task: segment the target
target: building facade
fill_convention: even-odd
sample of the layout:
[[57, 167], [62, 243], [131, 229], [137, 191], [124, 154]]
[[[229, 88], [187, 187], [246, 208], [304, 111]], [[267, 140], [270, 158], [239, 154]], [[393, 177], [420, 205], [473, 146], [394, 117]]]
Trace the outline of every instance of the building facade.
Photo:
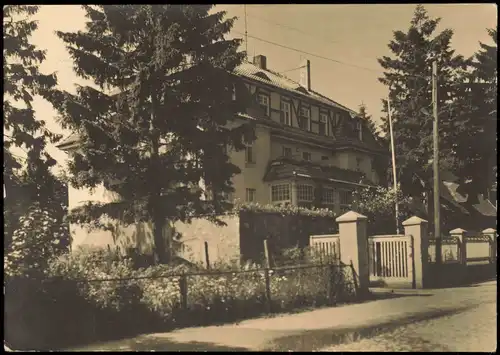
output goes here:
[[[230, 161], [241, 169], [241, 173], [232, 178], [234, 193], [226, 197], [234, 201], [299, 206], [328, 208], [338, 213], [348, 210], [353, 190], [360, 187], [375, 186], [379, 183], [379, 177], [373, 168], [373, 161], [377, 156], [385, 158], [389, 155], [378, 143], [357, 113], [312, 90], [311, 85], [311, 65], [307, 60], [302, 64], [300, 84], [267, 69], [267, 57], [260, 55], [255, 57], [252, 63], [246, 62], [239, 66], [234, 73], [238, 79], [233, 91], [233, 95], [250, 95], [252, 104], [239, 116], [234, 124], [238, 125], [250, 120], [255, 122], [256, 140], [241, 151], [228, 150]], [[92, 189], [76, 189], [70, 186], [68, 191], [69, 209], [77, 207], [87, 201], [110, 202], [119, 198], [102, 186]], [[74, 246], [82, 244], [101, 246], [117, 244], [114, 236], [108, 231], [88, 231], [82, 226], [70, 225]], [[145, 251], [151, 249], [151, 226], [129, 226], [120, 230], [128, 236], [128, 244], [135, 244]], [[57, 146], [67, 152], [78, 148], [78, 136], [73, 134]], [[208, 190], [206, 197], [210, 198]]]
[[301, 79], [299, 83], [293, 81], [270, 70], [265, 56], [259, 55], [254, 58], [253, 63], [244, 63], [236, 69], [235, 73], [244, 85], [237, 86], [234, 94], [250, 94], [253, 103], [246, 113], [241, 115], [240, 120], [254, 120], [256, 124], [256, 140], [243, 151], [228, 151], [231, 161], [241, 169], [241, 173], [233, 178], [234, 193], [228, 198], [236, 200], [264, 204], [288, 204], [307, 207], [313, 206], [327, 208], [340, 212], [347, 209], [352, 192], [355, 188], [378, 185], [379, 177], [373, 168], [375, 156], [388, 156], [367, 127], [366, 122], [353, 111], [311, 89], [311, 65], [307, 59], [301, 64]]

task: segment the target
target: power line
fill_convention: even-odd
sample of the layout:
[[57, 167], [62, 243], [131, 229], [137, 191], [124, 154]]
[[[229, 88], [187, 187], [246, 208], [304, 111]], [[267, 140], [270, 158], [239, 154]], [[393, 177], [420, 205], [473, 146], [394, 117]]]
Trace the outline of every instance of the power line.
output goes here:
[[272, 24], [286, 29], [292, 30], [299, 33], [325, 41], [331, 43], [338, 43], [338, 41], [333, 41], [324, 37], [318, 37], [318, 35], [307, 32], [304, 31], [295, 27], [276, 22], [257, 16], [253, 15], [246, 15], [246, 16], [254, 18], [258, 20]]
[[[380, 75], [386, 73], [381, 70], [370, 68], [348, 63], [332, 58], [327, 57], [312, 53], [299, 49], [291, 47], [274, 42], [255, 36], [247, 34], [246, 36], [257, 40], [286, 49], [287, 49], [308, 55], [340, 64], [353, 67], [364, 70], [376, 73]], [[431, 78], [430, 76], [426, 76], [415, 74], [404, 74], [404, 76], [424, 79], [429, 81]], [[238, 31], [233, 31], [233, 32], [242, 35], [246, 35]]]
[[292, 71], [301, 69], [307, 67], [305, 66], [301, 66], [299, 67], [287, 70], [280, 72], [278, 73], [280, 74]]
[[[365, 70], [378, 73], [378, 75], [382, 73], [378, 70], [372, 69], [356, 65], [347, 63], [331, 58], [312, 53], [302, 50], [295, 48], [290, 47], [258, 37], [250, 35], [246, 35], [249, 37], [263, 42], [287, 49], [297, 52], [310, 55], [311, 56], [341, 64], [354, 67]], [[243, 33], [236, 31], [232, 31], [235, 33], [242, 35], [244, 35]]]

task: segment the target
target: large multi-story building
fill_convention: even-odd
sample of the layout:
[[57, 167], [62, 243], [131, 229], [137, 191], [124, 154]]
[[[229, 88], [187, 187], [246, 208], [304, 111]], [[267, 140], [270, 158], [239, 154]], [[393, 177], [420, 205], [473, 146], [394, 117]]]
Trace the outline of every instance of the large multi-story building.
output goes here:
[[340, 212], [346, 209], [350, 202], [351, 193], [356, 187], [378, 185], [379, 177], [373, 168], [374, 157], [387, 155], [368, 128], [365, 121], [354, 111], [312, 90], [311, 85], [311, 68], [310, 61], [306, 60], [301, 64], [301, 74], [299, 83], [293, 81], [268, 69], [266, 57], [261, 54], [254, 58], [253, 63], [245, 62], [236, 69], [235, 73], [244, 83], [244, 87], [254, 99], [254, 104], [241, 116], [241, 120], [256, 120], [256, 140], [243, 151], [229, 151], [230, 160], [241, 169], [241, 173], [233, 177], [234, 193], [230, 198], [249, 202], [324, 207]]
[[[241, 173], [233, 177], [234, 193], [227, 197], [234, 200], [270, 204], [288, 204], [302, 206], [326, 207], [339, 213], [348, 208], [352, 191], [357, 187], [372, 186], [379, 184], [379, 177], [373, 168], [376, 156], [385, 157], [388, 153], [379, 145], [362, 118], [355, 112], [312, 90], [310, 62], [306, 60], [302, 65], [300, 84], [268, 69], [264, 55], [254, 57], [253, 63], [245, 62], [233, 72], [244, 85], [236, 85], [234, 95], [249, 94], [254, 98], [253, 104], [235, 120], [240, 124], [246, 120], [254, 120], [256, 128], [256, 140], [241, 151], [228, 151], [231, 162], [241, 168]], [[114, 200], [116, 196], [100, 186], [92, 191], [88, 189], [77, 189], [70, 186], [68, 193], [70, 210], [89, 200], [102, 202]], [[74, 244], [113, 244], [114, 237], [107, 231], [88, 232], [78, 225], [71, 225]], [[73, 134], [57, 146], [63, 150], [70, 151], [78, 148], [78, 134]], [[130, 234], [133, 240], [144, 233], [131, 226], [121, 232]]]

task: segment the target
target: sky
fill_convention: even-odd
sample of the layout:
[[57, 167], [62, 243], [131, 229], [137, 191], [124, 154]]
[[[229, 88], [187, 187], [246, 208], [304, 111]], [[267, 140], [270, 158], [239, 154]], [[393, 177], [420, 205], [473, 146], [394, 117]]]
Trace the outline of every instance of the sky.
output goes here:
[[[379, 4], [275, 5], [246, 5], [248, 42], [243, 48], [247, 45], [250, 59], [255, 55], [266, 55], [268, 69], [282, 73], [295, 81], [299, 81], [299, 71], [295, 70], [303, 59], [309, 59], [311, 63], [311, 83], [312, 89], [354, 110], [363, 102], [367, 107], [368, 112], [377, 120], [381, 115], [381, 99], [387, 96], [387, 88], [378, 82], [377, 78], [381, 76], [381, 68], [376, 59], [391, 54], [387, 46], [395, 30], [407, 31], [415, 8], [415, 4]], [[72, 61], [62, 41], [56, 36], [55, 31], [72, 32], [84, 29], [86, 19], [80, 5], [41, 5], [39, 13], [35, 17], [38, 22], [38, 30], [33, 34], [32, 43], [41, 49], [47, 50], [47, 58], [42, 64], [40, 70], [45, 73], [57, 72], [59, 87], [74, 93], [75, 84], [85, 85], [89, 83], [77, 77], [72, 68]], [[479, 49], [479, 42], [491, 43], [486, 29], [495, 27], [497, 23], [497, 9], [495, 4], [424, 4], [431, 18], [443, 18], [436, 31], [450, 28], [454, 30], [452, 46], [459, 55], [470, 56]], [[58, 133], [67, 134], [56, 122], [56, 113], [51, 104], [37, 97], [34, 104], [37, 116], [47, 122], [48, 128]], [[238, 16], [230, 36], [241, 38], [245, 30], [244, 5], [219, 5], [214, 9], [227, 11], [227, 16]], [[49, 147], [49, 151], [61, 165], [65, 165], [66, 154], [54, 147]], [[283, 47], [289, 47], [330, 59], [321, 59], [311, 55], [297, 52]], [[267, 43], [251, 37], [256, 37], [279, 45]]]

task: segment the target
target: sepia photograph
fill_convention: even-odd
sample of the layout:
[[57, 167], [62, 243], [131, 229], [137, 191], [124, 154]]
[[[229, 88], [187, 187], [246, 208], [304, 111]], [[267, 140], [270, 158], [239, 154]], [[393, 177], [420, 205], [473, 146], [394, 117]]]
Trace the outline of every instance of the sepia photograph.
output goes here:
[[354, 4], [284, 4], [239, 4], [3, 5], [3, 78], [4, 351], [331, 352], [497, 352], [497, 7], [496, 3]]

